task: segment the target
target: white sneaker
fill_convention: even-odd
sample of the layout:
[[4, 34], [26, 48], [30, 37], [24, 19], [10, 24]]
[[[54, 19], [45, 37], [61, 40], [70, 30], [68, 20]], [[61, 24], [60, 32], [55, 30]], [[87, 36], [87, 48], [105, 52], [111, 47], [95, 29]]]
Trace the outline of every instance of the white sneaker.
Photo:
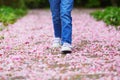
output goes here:
[[52, 48], [57, 48], [61, 47], [61, 39], [59, 38], [55, 38], [53, 41]]
[[72, 52], [72, 48], [71, 44], [67, 43], [65, 43], [62, 45], [61, 52], [66, 54], [67, 53], [71, 53]]

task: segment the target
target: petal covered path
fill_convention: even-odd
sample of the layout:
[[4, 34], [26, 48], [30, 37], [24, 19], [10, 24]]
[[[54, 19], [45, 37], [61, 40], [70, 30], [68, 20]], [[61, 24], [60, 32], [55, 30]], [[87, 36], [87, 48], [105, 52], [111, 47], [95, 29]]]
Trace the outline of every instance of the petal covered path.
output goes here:
[[52, 50], [51, 47], [52, 42], [53, 38], [53, 30], [52, 26], [51, 15], [49, 10], [33, 10], [29, 12], [26, 16], [18, 20], [14, 25], [10, 25], [4, 30], [0, 32], [0, 80], [120, 80], [120, 30], [116, 30], [111, 26], [107, 27], [104, 22], [100, 21], [99, 22], [92, 18], [88, 13], [92, 11], [85, 10], [81, 10], [75, 9], [73, 12], [73, 50], [72, 54], [69, 54], [65, 55], [61, 54], [59, 50]]

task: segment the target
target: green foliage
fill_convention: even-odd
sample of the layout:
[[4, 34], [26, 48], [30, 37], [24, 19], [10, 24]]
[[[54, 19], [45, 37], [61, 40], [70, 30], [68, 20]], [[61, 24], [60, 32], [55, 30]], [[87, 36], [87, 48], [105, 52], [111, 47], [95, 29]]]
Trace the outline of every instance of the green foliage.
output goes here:
[[98, 20], [102, 20], [108, 25], [112, 25], [116, 26], [116, 27], [120, 25], [120, 8], [116, 7], [109, 7], [107, 8], [102, 11], [96, 11], [91, 13], [92, 16]]
[[1, 22], [5, 25], [12, 24], [19, 18], [27, 13], [27, 11], [23, 9], [16, 9], [9, 7], [0, 7], [0, 22]]
[[100, 1], [98, 0], [88, 0], [87, 5], [86, 3], [86, 7], [99, 7], [100, 5]]
[[[44, 8], [49, 7], [49, 2], [48, 1], [50, 0], [0, 0], [0, 5], [4, 5], [9, 6], [16, 8], [26, 8], [24, 7], [33, 8]], [[77, 7], [88, 7], [92, 8], [95, 7], [93, 8], [99, 7], [114, 6], [120, 6], [120, 0], [74, 0], [74, 6]]]
[[25, 0], [27, 1], [24, 0], [24, 4], [25, 3], [27, 7], [32, 8], [39, 8], [48, 7], [49, 5], [48, 0]]

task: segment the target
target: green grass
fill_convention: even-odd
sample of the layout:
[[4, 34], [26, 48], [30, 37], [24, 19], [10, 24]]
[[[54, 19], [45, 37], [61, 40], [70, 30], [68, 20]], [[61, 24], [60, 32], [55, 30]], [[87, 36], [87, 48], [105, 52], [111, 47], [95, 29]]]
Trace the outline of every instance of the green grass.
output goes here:
[[0, 22], [2, 22], [6, 27], [8, 24], [12, 24], [16, 22], [16, 20], [23, 16], [27, 13], [27, 10], [21, 9], [17, 9], [9, 7], [3, 6], [5, 7], [0, 7]]
[[91, 14], [95, 19], [99, 21], [99, 20], [103, 20], [107, 25], [112, 25], [116, 27], [116, 29], [119, 25], [120, 27], [120, 8], [118, 7], [109, 7], [107, 8], [103, 9], [105, 10], [99, 10], [91, 13]]

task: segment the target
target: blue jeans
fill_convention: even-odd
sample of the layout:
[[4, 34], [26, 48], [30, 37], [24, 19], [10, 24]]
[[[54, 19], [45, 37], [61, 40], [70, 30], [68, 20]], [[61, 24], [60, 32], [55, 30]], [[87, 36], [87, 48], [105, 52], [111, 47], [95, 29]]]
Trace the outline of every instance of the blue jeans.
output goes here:
[[73, 6], [74, 0], [49, 0], [51, 12], [52, 12], [52, 17], [54, 29], [54, 34], [56, 38], [61, 38], [62, 42], [63, 45], [63, 43], [67, 43], [71, 44], [72, 42], [72, 21], [71, 12], [73, 8]]

